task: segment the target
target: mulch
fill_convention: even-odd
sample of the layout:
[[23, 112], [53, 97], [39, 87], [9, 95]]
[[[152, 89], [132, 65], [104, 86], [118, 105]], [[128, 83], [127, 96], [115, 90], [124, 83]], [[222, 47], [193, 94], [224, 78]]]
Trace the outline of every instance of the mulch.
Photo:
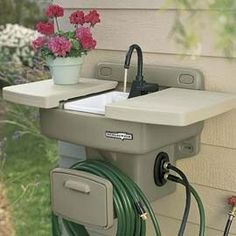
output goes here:
[[2, 184], [0, 182], [0, 236], [13, 236], [14, 234], [14, 232], [12, 228], [10, 215], [8, 202], [6, 198], [6, 194]]

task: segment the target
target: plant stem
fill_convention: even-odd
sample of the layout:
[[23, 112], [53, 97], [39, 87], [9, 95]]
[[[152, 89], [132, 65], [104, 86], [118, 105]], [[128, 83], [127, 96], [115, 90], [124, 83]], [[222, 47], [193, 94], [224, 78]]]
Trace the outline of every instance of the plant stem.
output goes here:
[[56, 27], [57, 25], [57, 31], [60, 32], [60, 29], [57, 17], [55, 17]]

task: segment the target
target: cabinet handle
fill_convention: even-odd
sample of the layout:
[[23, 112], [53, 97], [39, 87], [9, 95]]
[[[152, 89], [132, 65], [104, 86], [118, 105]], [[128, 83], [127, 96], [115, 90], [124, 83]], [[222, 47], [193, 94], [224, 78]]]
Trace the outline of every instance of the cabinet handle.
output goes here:
[[83, 183], [70, 180], [69, 180], [65, 182], [65, 187], [69, 189], [83, 193], [88, 194], [90, 193], [90, 186], [87, 184]]

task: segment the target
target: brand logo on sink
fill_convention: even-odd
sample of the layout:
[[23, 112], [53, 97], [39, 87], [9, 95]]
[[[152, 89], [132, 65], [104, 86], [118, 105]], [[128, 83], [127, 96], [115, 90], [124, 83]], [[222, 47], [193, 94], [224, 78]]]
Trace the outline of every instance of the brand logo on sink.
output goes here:
[[124, 132], [120, 132], [106, 131], [105, 134], [106, 138], [119, 139], [123, 141], [126, 140], [133, 140], [133, 134], [131, 133]]

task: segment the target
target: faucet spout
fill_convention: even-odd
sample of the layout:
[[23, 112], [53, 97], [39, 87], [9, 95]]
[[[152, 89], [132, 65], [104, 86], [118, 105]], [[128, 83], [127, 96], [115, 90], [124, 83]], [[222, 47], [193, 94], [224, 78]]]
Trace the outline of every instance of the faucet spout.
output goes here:
[[134, 44], [130, 46], [128, 51], [126, 55], [124, 67], [126, 70], [129, 69], [130, 65], [131, 58], [134, 50], [134, 48], [137, 52], [138, 59], [137, 62], [137, 73], [136, 78], [132, 83], [130, 92], [128, 98], [130, 98], [147, 94], [153, 92], [155, 92], [159, 90], [159, 86], [156, 84], [154, 84], [146, 83], [143, 78], [143, 55], [142, 50], [140, 46], [136, 44]]
[[133, 51], [135, 50], [133, 49], [136, 49], [138, 58], [137, 63], [137, 71], [136, 80], [143, 81], [143, 55], [142, 50], [140, 46], [136, 44], [134, 44], [130, 46], [128, 51], [126, 55], [124, 67], [125, 69], [129, 69], [130, 65], [130, 63]]

